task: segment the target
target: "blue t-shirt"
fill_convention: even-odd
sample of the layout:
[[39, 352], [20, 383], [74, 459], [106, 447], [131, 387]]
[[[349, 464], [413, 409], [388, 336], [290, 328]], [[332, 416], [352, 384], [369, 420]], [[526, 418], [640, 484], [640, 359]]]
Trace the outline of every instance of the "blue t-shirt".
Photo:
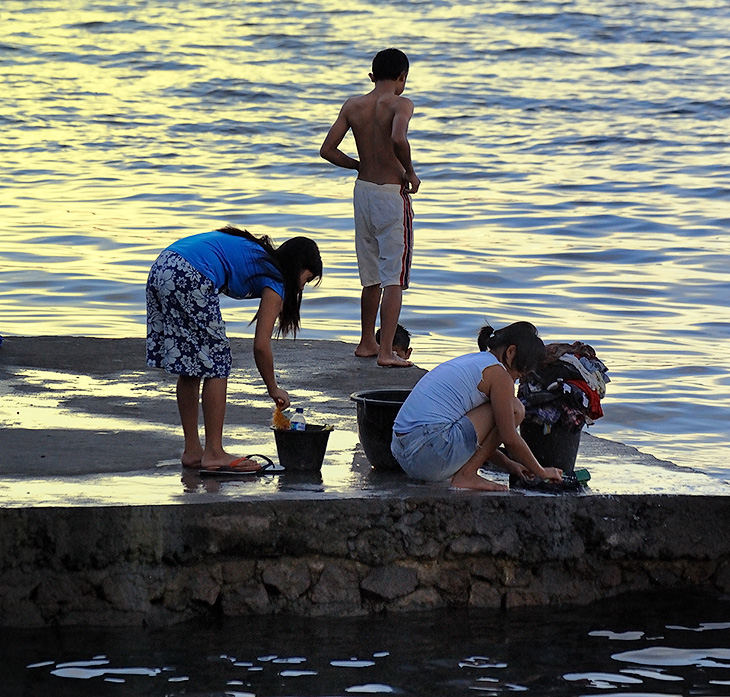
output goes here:
[[478, 388], [485, 368], [499, 363], [498, 359], [489, 351], [463, 355], [440, 364], [423, 376], [415, 386], [399, 411], [396, 417], [393, 430], [399, 433], [407, 433], [419, 426], [433, 424], [456, 423], [468, 412], [487, 401], [487, 397]]
[[219, 292], [236, 299], [261, 298], [264, 287], [269, 287], [284, 299], [284, 286], [281, 272], [277, 269], [268, 253], [257, 243], [242, 237], [218, 231], [214, 231], [190, 236], [179, 240], [170, 245], [167, 249], [178, 254], [214, 283]]

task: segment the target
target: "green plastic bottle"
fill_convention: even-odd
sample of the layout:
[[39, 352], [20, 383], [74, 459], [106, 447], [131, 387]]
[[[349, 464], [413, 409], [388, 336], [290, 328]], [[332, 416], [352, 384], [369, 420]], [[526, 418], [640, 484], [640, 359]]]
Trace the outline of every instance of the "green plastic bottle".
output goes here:
[[591, 478], [590, 472], [586, 469], [583, 468], [574, 470], [574, 475], [577, 481], [582, 485], [589, 481]]

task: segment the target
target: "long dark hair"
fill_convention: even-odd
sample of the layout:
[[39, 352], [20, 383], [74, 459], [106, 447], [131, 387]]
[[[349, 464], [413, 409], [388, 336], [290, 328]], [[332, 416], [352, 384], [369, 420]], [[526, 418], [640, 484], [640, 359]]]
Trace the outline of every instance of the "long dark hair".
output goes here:
[[321, 280], [323, 272], [322, 260], [317, 244], [311, 239], [299, 236], [286, 240], [277, 249], [268, 235], [257, 237], [247, 231], [228, 225], [218, 231], [232, 235], [242, 237], [259, 245], [266, 251], [272, 268], [267, 271], [284, 284], [283, 306], [278, 318], [277, 335], [285, 336], [290, 334], [295, 338], [300, 326], [300, 309], [302, 297], [300, 286], [300, 278], [302, 271], [309, 271], [318, 285]]
[[488, 323], [481, 329], [478, 336], [478, 345], [481, 351], [488, 350], [493, 351], [502, 348], [506, 349], [513, 344], [517, 349], [511, 366], [506, 366], [525, 374], [537, 369], [543, 362], [546, 356], [546, 351], [544, 343], [538, 336], [538, 329], [530, 323], [525, 321], [520, 321], [495, 331]]

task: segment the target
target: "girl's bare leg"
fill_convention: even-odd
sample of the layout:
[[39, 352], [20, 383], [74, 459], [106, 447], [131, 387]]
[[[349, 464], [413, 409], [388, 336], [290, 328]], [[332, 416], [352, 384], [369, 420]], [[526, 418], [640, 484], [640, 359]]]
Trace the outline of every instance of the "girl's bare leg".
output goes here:
[[500, 444], [499, 435], [490, 404], [483, 404], [467, 414], [475, 428], [479, 445], [476, 451], [472, 456], [456, 473], [452, 478], [451, 485], [456, 488], [473, 489], [488, 491], [507, 491], [508, 487], [485, 479], [477, 474], [478, 469], [484, 465], [494, 453]]
[[486, 462], [494, 453], [499, 445], [497, 429], [495, 427], [480, 445], [474, 454], [452, 478], [451, 485], [456, 488], [474, 489], [488, 491], [506, 491], [510, 487], [491, 481], [487, 480], [477, 474], [478, 469], [483, 466]]
[[181, 457], [182, 465], [187, 466], [197, 466], [201, 464], [203, 456], [203, 448], [199, 438], [198, 425], [200, 381], [198, 377], [179, 375], [177, 381], [176, 394], [179, 413], [184, 436], [184, 450]]
[[202, 396], [202, 405], [205, 435], [205, 446], [202, 459], [202, 467], [213, 468], [221, 466], [227, 466], [239, 457], [229, 454], [223, 449], [222, 438], [226, 407], [227, 389], [227, 378], [206, 378], [203, 383]]
[[[205, 448], [201, 445], [198, 428], [200, 378], [187, 376], [179, 376], [177, 386], [177, 401], [185, 442], [184, 451], [180, 460], [184, 466], [214, 469], [227, 466], [242, 458], [227, 453], [222, 447], [222, 436], [226, 406], [227, 378], [207, 378], [203, 380], [202, 402], [205, 436]], [[251, 471], [259, 470], [259, 465], [251, 461], [250, 466]], [[240, 466], [242, 470], [248, 469], [247, 463]]]

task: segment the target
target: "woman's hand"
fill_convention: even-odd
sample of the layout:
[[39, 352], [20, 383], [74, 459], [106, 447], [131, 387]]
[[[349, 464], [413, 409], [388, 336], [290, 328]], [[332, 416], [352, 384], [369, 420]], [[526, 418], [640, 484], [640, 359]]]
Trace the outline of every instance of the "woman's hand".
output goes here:
[[521, 464], [514, 461], [514, 467], [511, 473], [517, 476], [523, 481], [527, 482], [531, 481], [535, 479], [535, 475], [528, 468]]
[[275, 388], [269, 391], [269, 395], [282, 410], [288, 408], [290, 405], [290, 401], [288, 393], [284, 390], [278, 387]]
[[520, 463], [506, 456], [498, 450], [490, 460], [491, 462], [499, 467], [509, 474], [517, 476], [523, 481], [532, 481], [536, 476], [526, 467]]
[[548, 467], [547, 468], [543, 468], [545, 473], [545, 479], [552, 481], [562, 481], [563, 472], [560, 468]]
[[280, 296], [270, 288], [266, 287], [263, 290], [258, 312], [256, 316], [256, 326], [253, 345], [253, 351], [256, 365], [267, 389], [268, 393], [281, 408], [289, 407], [289, 399], [287, 393], [278, 387], [274, 369], [274, 361], [271, 346], [271, 335], [283, 302]]

